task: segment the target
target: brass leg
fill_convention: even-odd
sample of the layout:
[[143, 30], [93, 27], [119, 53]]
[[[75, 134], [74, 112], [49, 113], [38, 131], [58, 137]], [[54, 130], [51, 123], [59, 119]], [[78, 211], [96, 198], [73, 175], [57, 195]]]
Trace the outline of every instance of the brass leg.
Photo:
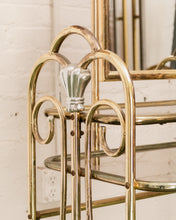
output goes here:
[[32, 134], [32, 127], [31, 123], [32, 119], [32, 109], [29, 101], [28, 104], [28, 176], [28, 185], [29, 189], [28, 194], [28, 211], [28, 219], [36, 220], [36, 151], [35, 140]]
[[28, 219], [36, 220], [36, 156], [35, 147], [35, 143], [34, 139], [30, 136], [29, 145], [29, 169], [28, 167], [29, 171], [29, 205]]
[[81, 211], [80, 207], [81, 201], [81, 197], [80, 186], [81, 188], [80, 179], [80, 130], [79, 113], [76, 112], [72, 114], [73, 120], [72, 119], [71, 138], [71, 150], [72, 160], [71, 164], [72, 174], [72, 220], [80, 220], [81, 218]]
[[[125, 177], [126, 181], [125, 185], [126, 187], [126, 220], [134, 220], [136, 219], [136, 215], [135, 204], [136, 203], [135, 196], [135, 190], [134, 186], [135, 176], [135, 134], [134, 115], [134, 111], [133, 107], [135, 107], [129, 103], [128, 102], [129, 105], [126, 110], [126, 139], [125, 143], [126, 163], [126, 173]], [[131, 110], [130, 108], [131, 106]]]

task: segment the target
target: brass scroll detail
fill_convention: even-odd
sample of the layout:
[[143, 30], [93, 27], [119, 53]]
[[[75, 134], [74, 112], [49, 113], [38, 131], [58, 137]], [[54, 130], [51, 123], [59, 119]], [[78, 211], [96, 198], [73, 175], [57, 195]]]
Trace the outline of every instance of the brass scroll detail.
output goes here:
[[58, 100], [54, 97], [49, 96], [45, 96], [41, 98], [40, 98], [36, 104], [35, 104], [32, 115], [32, 128], [35, 139], [41, 144], [46, 144], [50, 143], [53, 138], [54, 134], [54, 117], [50, 118], [48, 118], [49, 120], [48, 125], [49, 123], [49, 131], [47, 137], [44, 139], [40, 136], [38, 126], [38, 115], [40, 108], [43, 103], [48, 101], [52, 102], [55, 106], [62, 122], [63, 121], [65, 120], [65, 114], [63, 109], [61, 105]]
[[54, 105], [56, 108], [59, 115], [61, 127], [61, 191], [60, 214], [60, 219], [64, 220], [66, 215], [66, 198], [67, 178], [66, 172], [67, 162], [67, 152], [66, 133], [66, 120], [64, 111], [62, 106], [58, 100], [54, 97], [49, 96], [45, 96], [41, 98], [40, 98], [34, 107], [33, 113], [32, 116], [32, 123], [33, 133], [36, 140], [41, 144], [47, 144], [52, 140], [54, 133], [54, 122], [53, 120], [49, 121], [49, 131], [48, 135], [46, 139], [42, 139], [38, 131], [38, 127], [37, 123], [38, 117], [38, 113], [42, 104], [47, 101], [49, 101], [54, 104]]

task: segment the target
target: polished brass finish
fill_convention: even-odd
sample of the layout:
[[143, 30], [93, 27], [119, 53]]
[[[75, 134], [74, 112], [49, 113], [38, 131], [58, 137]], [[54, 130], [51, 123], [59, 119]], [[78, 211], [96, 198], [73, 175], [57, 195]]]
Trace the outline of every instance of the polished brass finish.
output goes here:
[[[120, 204], [125, 202], [125, 196], [120, 196], [118, 197], [114, 197], [106, 199], [96, 200], [98, 201], [93, 201], [92, 204], [93, 209], [98, 208], [115, 205]], [[49, 209], [45, 210], [37, 211], [37, 217], [41, 219], [43, 218], [55, 216], [60, 215], [60, 207], [56, 207], [58, 208]], [[152, 192], [143, 192], [141, 193], [137, 193], [136, 196], [136, 200], [141, 200], [150, 198], [155, 197], [167, 195], [172, 194], [170, 193]], [[83, 203], [81, 205], [81, 211], [83, 211], [86, 209], [86, 205], [87, 204]], [[67, 206], [66, 213], [71, 213], [71, 206]]]
[[72, 130], [74, 131], [74, 134], [71, 139], [71, 170], [72, 174], [74, 171], [74, 175], [72, 175], [72, 220], [80, 220], [81, 218], [81, 211], [80, 207], [81, 199], [81, 191], [80, 172], [80, 130], [81, 132], [80, 126], [79, 113], [75, 112], [74, 115], [74, 120], [71, 121]]
[[[101, 51], [93, 52], [84, 57], [80, 63], [80, 67], [85, 68], [94, 60], [99, 59], [103, 59], [110, 62], [116, 68], [120, 75], [124, 86], [125, 94], [125, 99], [126, 103], [125, 107], [126, 133], [127, 134], [125, 139], [126, 147], [125, 145], [126, 153], [126, 174], [125, 179], [126, 183], [129, 183], [130, 187], [126, 191], [126, 218], [130, 220], [135, 219], [135, 190], [133, 185], [135, 178], [135, 121], [135, 99], [134, 90], [130, 75], [123, 61], [115, 54], [107, 50], [103, 50]], [[87, 157], [86, 162], [87, 165], [86, 170], [86, 186], [87, 192], [86, 190], [87, 196], [87, 219], [92, 219], [91, 205], [92, 207], [91, 198], [91, 193], [90, 170], [91, 170], [90, 163], [90, 133], [91, 129], [89, 124], [93, 113], [91, 112], [92, 106], [88, 113], [86, 121], [86, 146], [89, 145], [86, 149], [86, 153]], [[87, 190], [88, 185], [90, 188]], [[88, 139], [89, 136], [89, 141]]]
[[[176, 147], [176, 142], [136, 146], [136, 125], [161, 124], [165, 123], [176, 122], [176, 114], [136, 115], [136, 107], [141, 108], [163, 106], [172, 106], [176, 105], [176, 100], [161, 101], [136, 103], [133, 82], [132, 80], [157, 79], [169, 79], [176, 78], [176, 71], [163, 69], [165, 63], [175, 59], [175, 57], [167, 58], [160, 63], [156, 70], [136, 71], [129, 72], [124, 61], [114, 53], [108, 50], [101, 49], [100, 45], [93, 35], [87, 29], [77, 26], [73, 26], [66, 29], [57, 36], [53, 44], [49, 53], [41, 57], [36, 63], [32, 71], [29, 83], [28, 94], [28, 138], [29, 160], [29, 210], [28, 217], [33, 220], [59, 215], [61, 220], [66, 220], [66, 213], [72, 213], [72, 220], [81, 220], [81, 211], [86, 209], [86, 214], [87, 220], [93, 220], [92, 209], [126, 202], [126, 220], [136, 220], [136, 211], [135, 206], [136, 200], [158, 196], [176, 192], [176, 182], [150, 181], [136, 179], [136, 152], [173, 148]], [[57, 156], [53, 156], [45, 160], [46, 167], [61, 172], [61, 186], [60, 207], [46, 210], [36, 211], [36, 141], [40, 144], [48, 144], [52, 141], [54, 134], [54, 123], [57, 117], [59, 119], [61, 127], [61, 155]], [[64, 68], [61, 73], [65, 86], [69, 100], [67, 108], [62, 106], [55, 97], [45, 96], [36, 101], [36, 97], [37, 79], [42, 68], [45, 63], [53, 60], [61, 64]], [[107, 61], [113, 65], [117, 71], [114, 79], [122, 81], [125, 97], [125, 102], [118, 104], [110, 100], [99, 100], [99, 60]], [[70, 66], [70, 62], [64, 56], [57, 54], [64, 39], [71, 34], [78, 34], [84, 37], [89, 43], [92, 51], [88, 54], [77, 64], [75, 73], [75, 66]], [[126, 194], [121, 196], [92, 201], [92, 188], [91, 183], [92, 179], [124, 187]], [[125, 156], [125, 175], [123, 176], [109, 172], [100, 171], [99, 166], [92, 166], [92, 159], [96, 158], [96, 162], [100, 162], [101, 157], [120, 157], [123, 153]], [[106, 139], [106, 127], [99, 127], [100, 123], [105, 125], [109, 124], [121, 126], [121, 141], [120, 146], [112, 149], [108, 146]], [[45, 115], [48, 117], [49, 129], [47, 137], [43, 138], [39, 133], [38, 116], [41, 107], [43, 103], [49, 101], [54, 105], [54, 109], [45, 110]], [[90, 78], [87, 68], [93, 62], [93, 70], [91, 74], [92, 98], [92, 102], [90, 106], [83, 106], [83, 94], [86, 86]], [[72, 204], [66, 207], [67, 184], [67, 174], [71, 175], [72, 181]], [[70, 138], [71, 142], [71, 154], [67, 154], [67, 135], [66, 120], [71, 122]], [[85, 177], [85, 185], [86, 203], [81, 203], [81, 177]], [[81, 153], [81, 135], [85, 140], [85, 152]], [[110, 115], [99, 111], [112, 109], [116, 114]], [[93, 10], [100, 6], [101, 0], [94, 1]], [[81, 158], [85, 160], [85, 167], [80, 165]], [[81, 130], [81, 123], [85, 123], [85, 131]], [[136, 189], [149, 192], [135, 193]], [[102, 6], [106, 8], [106, 1], [104, 0]], [[100, 151], [99, 147], [103, 148]], [[94, 17], [97, 16], [95, 12]]]
[[172, 55], [168, 57], [167, 57], [160, 62], [157, 66], [156, 69], [160, 69], [164, 68], [165, 64], [168, 62], [172, 61], [176, 61], [176, 56]]
[[[52, 119], [49, 123], [50, 127], [49, 136], [45, 139], [41, 138], [39, 134], [38, 129], [37, 121], [38, 111], [41, 105], [45, 100], [49, 100], [59, 109], [58, 104], [55, 99], [46, 97], [35, 105], [37, 81], [40, 71], [45, 63], [52, 60], [57, 62], [64, 67], [70, 63], [65, 57], [59, 54], [56, 54], [59, 50], [63, 42], [66, 37], [72, 34], [78, 34], [84, 37], [89, 43], [92, 51], [96, 51], [96, 50], [100, 49], [99, 43], [91, 32], [86, 29], [79, 26], [73, 26], [66, 29], [59, 34], [56, 38], [52, 45], [51, 49], [49, 53], [42, 56], [36, 63], [32, 71], [29, 83], [28, 92], [28, 140], [29, 162], [29, 214], [32, 220], [37, 220], [36, 211], [36, 143], [36, 139], [39, 143], [44, 144], [49, 143], [52, 139], [54, 130], [53, 127], [53, 123]], [[63, 191], [61, 198], [61, 205], [62, 203], [61, 212], [61, 219], [65, 219], [65, 199], [66, 191]], [[66, 134], [65, 130], [61, 125], [63, 131], [62, 140], [62, 155], [67, 150], [63, 151], [65, 146], [64, 142], [64, 138]], [[63, 165], [62, 176], [66, 175], [65, 174], [66, 166], [64, 161], [66, 161], [66, 157], [64, 154]], [[66, 183], [66, 177], [62, 177], [62, 187], [64, 187]], [[60, 119], [62, 119], [61, 113], [58, 112]], [[33, 111], [35, 107], [35, 111]], [[65, 121], [65, 114], [64, 119]]]
[[176, 192], [176, 182], [160, 182], [148, 181], [144, 181], [136, 180], [135, 183], [135, 188], [141, 190], [156, 192]]
[[[33, 108], [32, 119], [32, 128], [33, 134], [35, 138], [38, 142], [38, 143], [42, 144], [46, 144], [50, 143], [53, 138], [54, 134], [54, 118], [49, 118], [49, 131], [48, 135], [46, 139], [41, 138], [40, 133], [39, 135], [38, 122], [37, 124], [39, 110], [41, 106], [43, 103], [43, 102], [47, 101], [51, 101], [53, 99], [50, 97], [45, 97], [41, 99], [40, 98], [40, 102], [39, 100], [35, 105], [34, 110]], [[58, 108], [57, 110], [57, 114], [58, 113], [60, 113], [60, 111], [58, 112]]]
[[[142, 6], [142, 0], [132, 0], [132, 36], [133, 34], [132, 38], [133, 44], [132, 43], [133, 49], [133, 69], [136, 70], [143, 69], [143, 33], [142, 29], [143, 23], [142, 17], [143, 19]], [[137, 23], [138, 21], [139, 27], [138, 29]], [[138, 7], [138, 14], [137, 11], [137, 5]]]
[[140, 35], [139, 33], [140, 37], [140, 69], [144, 69], [144, 63], [143, 59], [144, 55], [143, 46], [143, 25], [144, 21], [142, 20], [144, 20], [142, 15], [144, 14], [142, 8], [142, 0], [139, 0], [139, 31]]
[[[165, 69], [159, 70], [160, 69], [156, 69], [154, 70], [146, 70], [130, 71], [130, 73], [132, 80], [143, 80], [166, 79], [175, 79], [176, 77], [176, 70]], [[113, 71], [108, 74], [109, 78], [108, 79], [109, 81], [120, 80], [120, 76], [117, 71]], [[160, 66], [156, 67], [159, 68], [160, 68]], [[170, 59], [169, 61], [171, 61]], [[164, 64], [165, 66], [165, 63]]]
[[[137, 115], [135, 124], [137, 125], [141, 125], [158, 124], [163, 124], [172, 122], [176, 122], [176, 114], [162, 114], [160, 115], [148, 115], [138, 116]], [[114, 115], [104, 115], [100, 114], [98, 115], [94, 115], [93, 119], [92, 120], [93, 122], [106, 124], [119, 125], [120, 123], [119, 119]], [[82, 119], [84, 121], [84, 117], [81, 117]]]
[[52, 52], [57, 53], [59, 50], [64, 40], [69, 36], [73, 34], [77, 34], [80, 35], [87, 40], [90, 46], [92, 51], [95, 51], [100, 49], [101, 48], [98, 42], [94, 36], [89, 30], [84, 28], [80, 26], [73, 26], [66, 28], [61, 32], [58, 35], [53, 42], [51, 47], [50, 52]]
[[[155, 150], [168, 149], [172, 148], [176, 148], [176, 142], [169, 142], [165, 143], [153, 144], [148, 145], [144, 145], [136, 146], [136, 152], [150, 151]], [[46, 159], [44, 163], [45, 163], [45, 166], [51, 169], [57, 170], [60, 171], [61, 169], [61, 163], [60, 165], [61, 160], [61, 156], [59, 155], [55, 156], [53, 156]], [[97, 157], [105, 157], [108, 155], [102, 150], [98, 151], [92, 151], [91, 154], [91, 158]], [[80, 158], [81, 160], [85, 159], [85, 153], [80, 153]], [[71, 173], [71, 166], [68, 165], [67, 168], [67, 172]], [[71, 161], [71, 154], [68, 154], [67, 157], [67, 161]], [[92, 178], [94, 178], [94, 170], [92, 170], [91, 177]], [[85, 173], [82, 169], [81, 174], [82, 175]], [[118, 149], [114, 149], [115, 151]]]
[[128, 55], [129, 57], [128, 50], [128, 30], [127, 25], [128, 27], [127, 18], [127, 1], [125, 0], [122, 1], [123, 13], [123, 46], [124, 60], [127, 66], [128, 66]]
[[138, 62], [138, 53], [137, 48], [138, 50], [137, 45], [137, 31], [136, 16], [136, 0], [132, 0], [132, 25], [133, 39], [132, 37], [133, 41], [133, 67], [135, 70], [139, 69]]
[[[118, 156], [118, 149], [117, 151], [111, 150], [110, 150], [106, 140], [106, 128], [105, 126], [101, 126], [100, 129], [100, 145], [101, 147], [108, 156], [115, 157], [117, 154]], [[121, 124], [123, 132], [121, 133], [124, 135], [121, 135], [121, 142], [120, 146], [123, 146], [124, 148], [125, 144], [125, 139], [124, 141], [125, 136], [124, 134], [125, 126], [124, 128], [125, 123], [122, 124], [124, 125]]]
[[58, 113], [60, 117], [61, 129], [61, 194], [60, 199], [61, 197], [60, 217], [61, 219], [65, 219], [65, 215], [66, 215], [65, 211], [66, 205], [66, 198], [67, 180], [66, 169], [67, 165], [66, 154], [67, 156], [66, 139], [66, 127], [65, 116], [64, 111], [61, 105], [56, 98], [48, 96], [47, 96], [40, 98], [34, 107], [33, 113], [32, 115], [32, 119], [33, 133], [36, 140], [41, 144], [47, 144], [52, 140], [53, 136], [53, 122], [51, 127], [50, 125], [49, 127], [51, 130], [47, 139], [45, 140], [42, 139], [38, 133], [37, 118], [38, 120], [38, 113], [41, 106], [44, 102], [49, 101], [53, 103], [57, 109]]
[[[162, 106], [160, 107], [165, 106], [172, 106], [176, 105], [176, 100], [164, 100], [162, 101], [143, 102], [136, 102], [136, 107], [138, 108], [143, 107], [147, 108], [145, 107], [157, 107]], [[46, 109], [45, 112], [46, 116], [50, 116], [59, 117], [57, 113], [57, 110], [53, 108], [54, 109], [49, 108], [51, 109]], [[72, 115], [70, 113], [66, 113], [67, 120], [68, 119], [72, 119]], [[102, 110], [106, 110], [110, 108], [108, 106], [104, 106], [99, 108]], [[122, 103], [117, 104], [122, 108], [124, 108], [126, 104]], [[90, 108], [90, 106], [85, 106], [85, 111], [88, 111]], [[81, 117], [84, 122], [85, 114], [85, 112]]]
[[[124, 149], [125, 145], [125, 119], [124, 114], [120, 107], [116, 104], [115, 103], [111, 103], [111, 105], [110, 105], [116, 113], [120, 122], [121, 126], [122, 133], [121, 138], [121, 143], [119, 148], [120, 148]], [[114, 157], [118, 155], [119, 153], [119, 149], [116, 151], [114, 151], [110, 150], [106, 141], [106, 127], [102, 126], [101, 125], [100, 134], [100, 145], [101, 147], [108, 156]], [[108, 104], [109, 106], [109, 102], [107, 102]], [[122, 152], [124, 151], [122, 150], [121, 150]]]
[[[108, 178], [110, 183], [112, 183], [111, 180], [114, 183], [122, 185], [122, 183], [125, 181], [120, 181], [118, 180], [119, 176], [110, 173], [106, 173], [98, 170], [92, 170], [91, 173], [91, 178], [93, 179], [102, 180], [102, 178], [102, 177], [104, 178], [103, 181], [104, 181], [108, 182]], [[147, 145], [136, 146], [136, 152], [141, 152], [148, 151], [165, 149], [176, 148], [176, 142], [166, 142], [168, 143], [164, 143]], [[56, 156], [50, 157], [45, 160], [45, 166], [51, 169], [58, 170], [56, 171], [61, 171], [61, 156], [59, 155]], [[94, 158], [98, 156], [99, 158], [103, 157], [107, 157], [107, 154], [102, 150], [98, 151], [95, 151], [91, 152], [91, 158]], [[80, 174], [81, 176], [85, 176], [85, 172], [84, 168], [81, 167], [80, 170]], [[83, 160], [85, 159], [85, 153], [80, 153], [80, 159]], [[71, 173], [71, 166], [69, 165], [67, 165], [67, 172], [70, 173]], [[71, 154], [68, 154], [67, 156], [67, 160], [68, 162], [71, 161]], [[114, 149], [114, 151], [117, 151], [119, 149]]]
[[[94, 32], [96, 37], [100, 43], [101, 47], [104, 49], [110, 49], [109, 46], [110, 39], [109, 32], [109, 0], [97, 0], [96, 3], [96, 10], [95, 8], [92, 8], [92, 15], [96, 12], [97, 12], [96, 16], [91, 16], [94, 18], [94, 21], [92, 21]], [[128, 43], [127, 20], [127, 4], [126, 0], [124, 0], [122, 1], [123, 7], [123, 15], [122, 19], [123, 23], [123, 47], [124, 59], [127, 64], [128, 64]], [[99, 68], [100, 76], [99, 74], [100, 80], [100, 81], [104, 81], [108, 76], [109, 69], [109, 65], [107, 62], [103, 61], [99, 61]], [[95, 9], [95, 11], [94, 12], [93, 9]]]
[[[97, 170], [92, 170], [91, 173], [91, 179], [93, 179], [97, 180], [114, 184], [118, 185], [125, 186], [125, 180], [123, 176], [112, 174], [105, 172], [104, 172]], [[55, 156], [53, 157], [47, 158], [45, 161], [45, 166], [49, 168], [57, 171], [61, 171], [61, 160], [60, 156]], [[94, 151], [93, 155], [91, 152], [91, 154], [92, 158], [104, 156], [107, 156], [105, 152], [104, 154], [104, 151]], [[82, 168], [82, 166], [79, 170], [79, 175], [83, 177], [85, 177], [85, 168]], [[67, 165], [67, 172], [71, 174], [72, 176], [73, 172], [73, 171], [70, 165]], [[68, 155], [67, 160], [70, 161], [71, 161], [71, 155]], [[81, 154], [80, 156], [83, 157], [80, 159], [85, 159], [85, 154]], [[116, 150], [118, 150], [117, 148]], [[75, 175], [75, 172], [74, 173]]]
[[[32, 218], [32, 220], [36, 220], [36, 169], [36, 149], [35, 138], [34, 138], [32, 130], [33, 130], [32, 125], [32, 117], [33, 109], [35, 104], [36, 90], [37, 81], [39, 74], [40, 71], [43, 65], [47, 62], [53, 60], [64, 66], [68, 64], [69, 62], [67, 59], [60, 55], [58, 55], [51, 53], [50, 53], [43, 55], [36, 63], [32, 71], [29, 83], [28, 90], [28, 142], [29, 166], [28, 164], [29, 170], [29, 213], [28, 213]], [[51, 131], [50, 136], [51, 137], [52, 136], [52, 132]], [[59, 112], [57, 113], [62, 117]]]
[[[95, 0], [97, 1], [92, 1], [93, 6], [91, 11], [92, 19], [92, 24], [94, 32], [93, 32], [97, 38], [101, 45], [102, 49], [111, 49], [109, 46], [109, 42], [111, 42], [114, 36], [110, 36], [109, 29], [111, 26], [109, 19], [110, 16], [109, 11], [110, 4], [110, 0]], [[133, 51], [133, 67], [136, 71], [137, 70], [141, 67], [143, 67], [143, 61], [142, 59], [143, 53], [142, 42], [143, 44], [142, 25], [142, 4], [141, 0], [135, 1], [137, 0], [131, 0], [132, 10], [132, 35], [133, 47], [132, 45]], [[122, 17], [118, 17], [117, 20], [122, 22], [123, 34], [122, 32], [123, 46], [123, 58], [127, 66], [129, 65], [129, 48], [128, 44], [129, 40], [128, 19], [127, 6], [128, 2], [126, 0], [122, 0]], [[116, 73], [118, 73], [113, 71], [113, 74], [111, 74], [110, 73], [110, 68], [108, 63], [103, 61], [99, 61], [99, 73], [100, 81], [107, 81], [112, 80], [112, 75], [113, 75], [113, 80], [117, 80]], [[136, 10], [137, 4], [139, 7], [139, 14], [137, 14]], [[137, 21], [139, 21], [139, 28], [137, 28]], [[116, 24], [113, 25], [116, 26]]]

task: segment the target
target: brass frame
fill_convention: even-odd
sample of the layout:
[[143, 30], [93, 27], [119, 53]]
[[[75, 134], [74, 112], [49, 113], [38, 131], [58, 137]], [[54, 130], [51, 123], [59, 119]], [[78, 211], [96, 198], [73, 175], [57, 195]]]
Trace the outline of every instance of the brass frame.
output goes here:
[[[165, 143], [156, 145], [144, 146], [136, 146], [136, 124], [144, 124], [167, 123], [176, 121], [176, 115], [168, 115], [146, 116], [136, 117], [136, 107], [140, 106], [145, 107], [149, 106], [176, 105], [176, 100], [145, 103], [136, 103], [133, 83], [132, 79], [151, 79], [176, 78], [176, 70], [171, 70], [139, 71], [129, 72], [125, 64], [120, 57], [110, 51], [101, 49], [100, 45], [94, 36], [87, 29], [77, 26], [72, 26], [65, 29], [56, 37], [49, 53], [42, 56], [35, 64], [31, 74], [28, 90], [28, 139], [29, 161], [29, 211], [28, 218], [34, 220], [52, 216], [59, 215], [61, 220], [66, 219], [66, 213], [72, 212], [72, 220], [81, 220], [81, 210], [86, 210], [87, 216], [87, 220], [93, 219], [92, 212], [92, 208], [96, 208], [126, 202], [126, 220], [136, 220], [135, 205], [137, 199], [142, 199], [167, 194], [171, 192], [176, 192], [176, 182], [161, 182], [137, 180], [135, 175], [136, 165], [136, 151], [161, 149], [166, 148], [176, 147], [176, 143]], [[99, 100], [99, 81], [97, 68], [98, 64], [93, 63], [93, 70], [91, 74], [92, 80], [92, 106], [87, 106], [88, 112], [75, 112], [71, 113], [66, 110], [56, 98], [49, 96], [45, 96], [41, 98], [36, 102], [36, 95], [37, 79], [44, 64], [49, 61], [53, 60], [65, 67], [70, 63], [68, 59], [58, 53], [64, 39], [71, 34], [78, 34], [85, 38], [89, 43], [92, 51], [88, 54], [79, 62], [78, 67], [85, 69], [92, 63], [100, 59], [111, 63], [117, 70], [119, 75], [117, 79], [122, 80], [125, 97], [125, 103], [119, 105], [109, 100]], [[61, 125], [61, 154], [57, 160], [55, 156], [45, 160], [45, 165], [49, 168], [61, 171], [61, 206], [50, 210], [36, 210], [36, 141], [41, 144], [47, 144], [51, 142], [54, 134], [54, 118], [59, 118]], [[125, 152], [125, 168], [126, 166], [125, 176], [115, 175], [92, 169], [91, 158], [100, 158], [102, 156], [119, 156]], [[95, 201], [92, 201], [91, 188], [91, 179], [107, 182], [125, 187], [127, 195]], [[100, 128], [97, 126], [92, 126], [94, 122], [108, 124], [121, 124], [122, 136], [120, 147], [111, 151], [106, 141], [105, 128]], [[38, 115], [41, 105], [46, 101], [53, 103], [56, 109], [46, 110], [46, 116], [50, 115], [55, 117], [49, 120], [49, 130], [48, 135], [44, 140], [40, 135], [38, 129]], [[66, 206], [67, 180], [67, 174], [72, 174], [72, 206]], [[72, 129], [71, 134], [71, 155], [67, 155], [67, 142], [66, 137], [67, 133], [66, 120], [71, 120]], [[85, 123], [85, 154], [80, 154], [81, 123]], [[81, 176], [85, 177], [86, 204], [81, 204], [80, 181]], [[108, 109], [114, 109], [117, 115], [112, 117], [106, 114], [100, 115], [98, 109]], [[97, 141], [97, 135], [100, 130], [100, 143], [98, 139], [98, 147], [102, 146], [103, 151], [99, 151], [99, 148], [92, 148]], [[80, 160], [85, 158], [85, 168], [80, 167]], [[159, 69], [171, 58], [166, 58], [158, 68]], [[136, 194], [136, 189], [150, 191]], [[67, 160], [71, 160], [71, 166], [67, 165]], [[96, 138], [92, 140], [92, 135]]]
[[[109, 10], [109, 1], [111, 0], [92, 0], [91, 3], [92, 31], [100, 43], [102, 49], [110, 49], [109, 46], [110, 36], [111, 38], [109, 31], [109, 15], [110, 17]], [[143, 59], [142, 61], [143, 49], [142, 44], [143, 44], [142, 21], [142, 4], [141, 0], [131, 0], [132, 4], [132, 29], [133, 51], [133, 68], [134, 70], [143, 69]], [[129, 61], [128, 60], [129, 56], [128, 45], [128, 30], [127, 7], [127, 2], [126, 0], [122, 0], [122, 7], [123, 13], [122, 17], [118, 17], [116, 21], [122, 21], [123, 33], [123, 58], [127, 66], [128, 66]], [[99, 77], [100, 81], [118, 80], [118, 71], [111, 71], [110, 66], [107, 62], [103, 61], [99, 61], [99, 65], [100, 73]], [[139, 11], [137, 16], [136, 10], [136, 6], [138, 2], [139, 7]], [[137, 21], [139, 21], [139, 35], [138, 37], [137, 30]], [[138, 60], [139, 58], [140, 62]]]
[[[92, 31], [100, 43], [102, 49], [109, 49], [109, 44], [110, 38], [109, 27], [110, 26], [109, 21], [109, 0], [92, 0], [91, 4], [92, 26]], [[142, 12], [142, 0], [131, 0], [132, 20], [132, 39], [133, 45], [132, 43], [133, 57], [132, 55], [133, 61], [133, 70], [135, 71], [140, 69], [143, 70], [143, 34], [142, 25], [143, 21]], [[129, 59], [128, 42], [128, 30], [127, 7], [127, 0], [122, 0], [122, 7], [123, 13], [122, 17], [118, 17], [116, 21], [122, 21], [123, 31], [123, 55], [124, 53], [123, 59], [128, 67], [129, 62], [128, 57]], [[99, 61], [98, 67], [99, 71], [99, 81], [112, 81], [119, 80], [119, 75], [118, 71], [112, 71], [108, 62], [103, 61]], [[175, 50], [172, 55], [164, 59], [160, 64], [149, 67], [148, 70], [155, 69], [159, 70], [164, 68], [169, 69], [165, 64], [170, 61], [175, 61]], [[138, 14], [136, 10], [138, 4]], [[133, 80], [136, 80], [136, 78], [132, 76]], [[155, 74], [150, 71], [151, 75]], [[137, 22], [139, 23], [139, 27], [137, 26]], [[155, 76], [151, 78], [151, 79], [155, 79]], [[142, 71], [139, 75], [144, 73]]]

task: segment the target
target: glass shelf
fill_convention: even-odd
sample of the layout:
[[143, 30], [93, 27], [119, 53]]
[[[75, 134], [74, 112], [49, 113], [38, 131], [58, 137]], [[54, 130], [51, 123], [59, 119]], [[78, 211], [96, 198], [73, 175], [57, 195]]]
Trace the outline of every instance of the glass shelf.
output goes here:
[[[146, 102], [136, 103], [136, 125], [140, 125], [159, 124], [163, 124], [167, 123], [176, 122], [176, 100], [169, 100], [167, 101], [160, 101]], [[93, 118], [93, 122], [101, 123], [104, 124], [108, 124], [119, 125], [120, 123], [118, 117], [112, 113], [110, 115], [109, 110], [109, 109], [105, 107], [106, 108], [100, 108], [100, 114], [95, 114]], [[57, 118], [59, 117], [55, 108], [51, 109], [47, 109], [45, 112], [45, 116], [53, 116]], [[80, 113], [80, 120], [85, 123], [87, 112], [87, 111], [90, 107], [91, 106], [86, 106], [85, 108], [85, 112]], [[66, 113], [66, 118], [69, 119], [71, 118], [71, 113], [67, 112]], [[124, 103], [118, 105], [123, 109], [124, 107]], [[104, 112], [106, 113], [101, 113]]]

